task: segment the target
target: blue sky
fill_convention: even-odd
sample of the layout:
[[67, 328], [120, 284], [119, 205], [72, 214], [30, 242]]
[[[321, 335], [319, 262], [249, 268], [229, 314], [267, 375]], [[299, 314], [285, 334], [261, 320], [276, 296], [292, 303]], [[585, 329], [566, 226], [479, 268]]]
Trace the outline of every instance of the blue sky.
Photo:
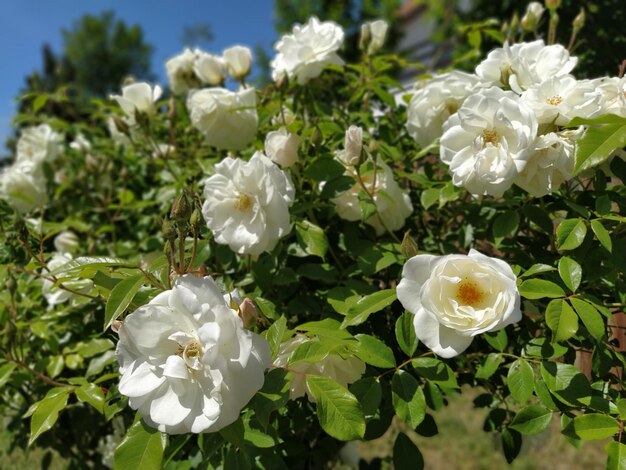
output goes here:
[[86, 13], [98, 14], [105, 10], [114, 10], [117, 18], [123, 19], [127, 24], [140, 24], [144, 31], [144, 40], [155, 48], [152, 58], [152, 69], [158, 76], [161, 83], [165, 82], [164, 62], [169, 58], [181, 52], [183, 48], [182, 37], [185, 26], [209, 23], [215, 39], [206, 48], [217, 53], [234, 44], [246, 45], [252, 48], [260, 43], [269, 52], [277, 37], [273, 27], [274, 0], [17, 0], [4, 0], [2, 4], [3, 10], [0, 16], [0, 57], [4, 70], [0, 76], [0, 148], [10, 133], [10, 124], [15, 108], [14, 98], [24, 85], [24, 77], [32, 71], [41, 68], [41, 47], [47, 41], [56, 53], [62, 52], [61, 28], [70, 29], [74, 21]]

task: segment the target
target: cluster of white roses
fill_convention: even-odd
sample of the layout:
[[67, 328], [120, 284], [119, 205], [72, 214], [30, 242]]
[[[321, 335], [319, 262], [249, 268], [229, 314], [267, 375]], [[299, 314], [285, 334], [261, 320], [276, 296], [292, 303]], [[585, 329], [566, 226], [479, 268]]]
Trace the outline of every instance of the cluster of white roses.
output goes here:
[[0, 198], [5, 199], [11, 207], [21, 212], [28, 212], [43, 205], [46, 200], [46, 180], [43, 170], [43, 163], [55, 160], [62, 148], [63, 136], [55, 131], [47, 124], [40, 125], [23, 129], [17, 144], [15, 161], [0, 173]]
[[425, 147], [440, 137], [440, 158], [448, 165], [455, 185], [464, 187], [473, 194], [500, 196], [515, 183], [536, 198], [551, 193], [572, 176], [575, 164], [574, 147], [583, 129], [570, 130], [561, 128], [575, 117], [591, 118], [604, 114], [626, 116], [625, 79], [605, 77], [593, 80], [578, 80], [570, 74], [577, 62], [562, 45], [545, 45], [541, 39], [532, 42], [509, 45], [494, 50], [476, 67], [475, 75], [454, 71], [437, 76], [423, 84], [413, 95], [408, 106], [407, 119], [407, 131], [421, 145]]

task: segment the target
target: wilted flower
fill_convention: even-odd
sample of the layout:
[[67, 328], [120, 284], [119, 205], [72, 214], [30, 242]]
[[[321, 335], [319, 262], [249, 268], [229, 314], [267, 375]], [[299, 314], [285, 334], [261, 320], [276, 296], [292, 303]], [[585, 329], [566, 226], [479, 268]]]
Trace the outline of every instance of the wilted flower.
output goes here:
[[47, 199], [46, 188], [46, 182], [42, 170], [38, 167], [36, 163], [25, 161], [19, 162], [19, 161], [3, 169], [0, 173], [0, 198], [6, 200], [9, 205], [19, 212], [28, 212], [43, 205]]
[[154, 104], [159, 98], [162, 92], [161, 88], [157, 85], [152, 88], [148, 83], [142, 82], [127, 85], [122, 88], [122, 95], [111, 95], [111, 98], [116, 100], [129, 119], [128, 124], [132, 126], [136, 123], [136, 113], [139, 112], [150, 116], [155, 114], [155, 108]]
[[282, 127], [277, 131], [272, 131], [267, 134], [264, 147], [266, 155], [273, 161], [279, 164], [283, 167], [290, 167], [298, 161], [298, 147], [302, 140], [297, 134], [289, 133], [286, 128]]
[[79, 242], [77, 235], [71, 231], [62, 231], [55, 237], [54, 241], [54, 245], [57, 252], [74, 254], [76, 252]]
[[[85, 298], [79, 294], [87, 294], [93, 287], [93, 282], [89, 279], [73, 278], [75, 279], [64, 279], [69, 276], [64, 272], [59, 272], [54, 274], [57, 282], [43, 277], [42, 291], [48, 303], [48, 308], [51, 309], [56, 305], [71, 300], [76, 303]], [[54, 272], [73, 259], [72, 253], [66, 252], [58, 252], [53, 254], [52, 258], [48, 261], [42, 273], [45, 277]], [[60, 287], [59, 282], [64, 288]]]
[[193, 69], [197, 77], [204, 83], [211, 85], [220, 85], [225, 81], [224, 60], [220, 57], [197, 50], [196, 51], [196, 58], [193, 67]]
[[187, 48], [182, 53], [168, 60], [165, 65], [172, 92], [176, 94], [181, 94], [200, 86], [200, 81], [194, 70], [196, 57], [202, 52], [198, 50], [194, 52]]
[[496, 331], [521, 320], [520, 297], [516, 284], [516, 278], [510, 266], [504, 261], [486, 256], [472, 249], [468, 255], [458, 255], [436, 256], [425, 254], [415, 256], [407, 261], [402, 271], [402, 279], [397, 287], [397, 295], [404, 308], [414, 315], [414, 327], [417, 338], [438, 355], [445, 358], [453, 357], [463, 352], [471, 343], [475, 336], [488, 331]]
[[270, 364], [269, 344], [261, 337], [245, 329], [237, 313], [229, 305], [211, 277], [197, 277], [187, 274], [178, 279], [171, 290], [166, 290], [126, 317], [119, 331], [120, 338], [116, 350], [121, 376], [119, 386], [120, 393], [129, 397], [129, 404], [134, 409], [138, 409], [147, 424], [169, 434], [214, 432], [234, 422], [239, 416], [241, 410], [264, 384], [264, 371]]
[[440, 155], [443, 162], [449, 165], [453, 183], [464, 187], [473, 194], [500, 196], [512, 185], [515, 178], [524, 168], [531, 147], [537, 134], [537, 121], [533, 111], [512, 92], [493, 87], [469, 97], [456, 114], [452, 115], [444, 125], [444, 133], [441, 138]]
[[274, 46], [277, 52], [275, 59], [271, 62], [273, 79], [277, 82], [284, 72], [291, 79], [295, 77], [300, 85], [320, 75], [324, 67], [330, 64], [343, 65], [343, 61], [336, 53], [343, 43], [344, 33], [341, 27], [332, 22], [321, 22], [315, 17], [311, 17], [306, 25], [295, 25], [291, 34], [284, 35]]
[[300, 362], [289, 364], [290, 357], [300, 344], [318, 341], [299, 334], [281, 344], [278, 354], [273, 364], [276, 367], [287, 367], [294, 372], [289, 386], [290, 392], [290, 399], [296, 399], [306, 394], [310, 402], [316, 402], [306, 383], [306, 375], [317, 375], [329, 378], [345, 387], [359, 379], [365, 371], [366, 366], [361, 360], [353, 356], [343, 357], [337, 354], [330, 353], [320, 361], [312, 362]]
[[436, 76], [428, 81], [420, 88], [415, 91], [409, 103], [407, 111], [407, 131], [417, 142], [422, 147], [426, 147], [442, 135], [442, 127], [444, 123], [451, 115], [455, 113], [469, 95], [475, 92], [480, 85], [477, 76], [458, 71], [454, 71]]
[[55, 131], [47, 124], [42, 124], [37, 126], [29, 127], [23, 129], [17, 143], [16, 152], [16, 162], [29, 162], [35, 165], [39, 165], [45, 161], [54, 161], [60, 152], [63, 140], [63, 136]]
[[252, 54], [249, 48], [237, 45], [224, 50], [223, 55], [223, 59], [227, 70], [230, 75], [237, 80], [241, 80], [250, 73], [252, 61]]
[[258, 255], [275, 247], [279, 239], [290, 232], [289, 205], [294, 201], [295, 191], [288, 175], [281, 170], [268, 158], [260, 152], [256, 152], [248, 162], [238, 158], [226, 158], [215, 166], [216, 173], [206, 180], [204, 191], [205, 201], [202, 208], [202, 212], [208, 227], [213, 233], [217, 243], [229, 245], [232, 250], [240, 254]]
[[187, 104], [192, 124], [199, 130], [205, 134], [207, 143], [218, 148], [235, 150], [243, 148], [251, 142], [255, 135], [257, 130], [258, 117], [256, 107], [256, 92], [254, 88], [246, 88], [234, 93], [224, 88], [209, 88], [191, 92], [188, 97]]
[[[375, 228], [376, 234], [381, 235], [388, 229], [392, 231], [398, 230], [403, 227], [406, 219], [413, 211], [412, 205], [409, 195], [403, 191], [395, 180], [393, 172], [390, 167], [381, 160], [376, 161], [377, 168], [375, 172], [372, 167], [368, 169], [366, 165], [361, 166], [360, 177], [356, 174], [353, 168], [347, 168], [346, 173], [356, 179], [359, 177], [373, 198], [377, 211], [364, 222]], [[330, 200], [335, 204], [338, 216], [346, 220], [353, 221], [361, 220], [362, 213], [358, 195], [364, 191], [357, 181], [351, 188]]]

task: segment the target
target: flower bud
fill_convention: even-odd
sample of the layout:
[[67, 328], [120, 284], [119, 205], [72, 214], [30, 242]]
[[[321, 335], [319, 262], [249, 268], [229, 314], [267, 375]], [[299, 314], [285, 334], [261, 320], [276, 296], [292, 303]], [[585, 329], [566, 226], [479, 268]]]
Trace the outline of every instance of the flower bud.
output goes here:
[[367, 51], [369, 44], [371, 40], [371, 29], [369, 23], [364, 23], [361, 27], [361, 32], [359, 42], [359, 49], [364, 52]]
[[579, 30], [584, 26], [586, 17], [584, 8], [581, 8], [579, 14], [574, 18], [573, 23], [573, 27], [575, 30]]
[[528, 4], [525, 15], [522, 18], [521, 22], [522, 28], [526, 31], [535, 31], [542, 16], [545, 10], [542, 4], [538, 2], [532, 2]]
[[70, 231], [63, 231], [57, 235], [54, 240], [54, 244], [56, 251], [66, 253], [75, 253], [78, 247], [79, 242], [78, 238], [76, 234]]
[[561, 0], [545, 0], [545, 6], [550, 10], [555, 10], [559, 8], [561, 3]]
[[275, 80], [275, 84], [276, 88], [280, 90], [285, 89], [288, 87], [289, 83], [289, 78], [286, 72], [282, 72], [279, 77]]
[[7, 281], [6, 286], [9, 292], [12, 294], [16, 291], [17, 287], [17, 283], [15, 279], [14, 279], [11, 275]]
[[360, 163], [362, 158], [363, 146], [362, 142], [363, 136], [363, 129], [357, 126], [351, 125], [345, 133], [344, 146], [343, 160], [346, 165], [354, 166]]
[[514, 34], [517, 32], [520, 22], [519, 17], [517, 13], [514, 13], [511, 19], [510, 28], [512, 34]]
[[371, 35], [371, 40], [369, 43], [367, 52], [370, 55], [377, 53], [383, 46], [385, 41], [389, 25], [386, 21], [380, 19], [369, 23], [369, 27]]
[[165, 220], [162, 224], [162, 233], [164, 238], [169, 241], [170, 240], [174, 240], [177, 236], [175, 227], [174, 226], [169, 220]]
[[249, 48], [242, 46], [234, 46], [223, 51], [223, 59], [227, 70], [230, 75], [237, 80], [241, 81], [244, 78], [250, 73], [252, 61], [252, 55]]
[[190, 223], [191, 229], [194, 233], [198, 232], [203, 222], [203, 219], [200, 210], [197, 208], [195, 208], [191, 215], [190, 219]]
[[201, 81], [210, 85], [219, 85], [223, 83], [225, 79], [224, 64], [223, 59], [219, 57], [200, 51], [196, 51], [196, 58], [194, 62], [194, 71]]
[[369, 144], [368, 147], [368, 152], [371, 154], [373, 154], [377, 152], [379, 147], [377, 142], [375, 139], [371, 139]]
[[117, 130], [121, 133], [127, 136], [131, 135], [130, 134], [129, 127], [127, 123], [122, 119], [118, 116], [113, 116], [113, 121]]
[[192, 207], [187, 196], [185, 191], [178, 196], [173, 205], [171, 210], [170, 217], [179, 222], [188, 222], [192, 211]]
[[243, 321], [244, 327], [249, 328], [255, 326], [259, 319], [259, 314], [255, 303], [251, 299], [245, 298], [238, 307], [240, 315]]
[[410, 231], [406, 231], [404, 235], [401, 245], [401, 252], [404, 256], [408, 258], [412, 258], [413, 256], [417, 255], [418, 249], [417, 243], [415, 241], [410, 235]]
[[266, 155], [273, 161], [284, 167], [290, 167], [298, 161], [298, 147], [302, 139], [296, 134], [289, 133], [284, 126], [277, 131], [273, 131], [267, 134], [264, 145]]
[[321, 130], [316, 126], [314, 130], [313, 134], [311, 138], [311, 142], [313, 146], [317, 147], [321, 145], [323, 141], [323, 136]]

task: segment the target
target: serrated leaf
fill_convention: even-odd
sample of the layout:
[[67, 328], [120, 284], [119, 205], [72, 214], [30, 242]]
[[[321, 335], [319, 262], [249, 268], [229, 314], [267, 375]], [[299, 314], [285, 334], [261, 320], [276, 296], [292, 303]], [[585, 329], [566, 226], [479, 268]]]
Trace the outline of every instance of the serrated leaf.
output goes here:
[[432, 382], [437, 383], [440, 387], [451, 388], [457, 388], [458, 386], [456, 376], [450, 367], [445, 363], [437, 358], [427, 357], [417, 358], [412, 361], [413, 366], [419, 375]]
[[626, 119], [622, 118], [620, 123], [618, 122], [588, 127], [582, 137], [577, 141], [576, 150], [576, 157], [575, 174], [601, 164], [612, 154], [614, 150], [622, 148], [626, 146]]
[[596, 413], [591, 413], [575, 417], [563, 430], [563, 434], [574, 439], [589, 440], [605, 439], [611, 437], [619, 431], [619, 426], [617, 420], [607, 415]]
[[395, 412], [411, 429], [415, 429], [423, 420], [425, 416], [426, 408], [425, 396], [416, 379], [409, 373], [399, 369], [394, 375], [392, 381], [392, 401]]
[[522, 296], [528, 299], [555, 298], [564, 297], [565, 293], [561, 287], [550, 281], [539, 279], [529, 279], [522, 282], [522, 283], [519, 287], [519, 291]]
[[115, 470], [160, 470], [163, 458], [164, 450], [167, 444], [167, 435], [147, 426], [144, 421], [140, 419], [135, 422], [128, 430], [122, 441], [116, 449], [114, 454]]
[[520, 221], [519, 213], [516, 211], [508, 211], [499, 215], [495, 220], [493, 224], [492, 231], [494, 238], [497, 239], [514, 236], [517, 232]]
[[318, 226], [306, 220], [302, 221], [298, 221], [295, 225], [297, 238], [299, 243], [308, 254], [317, 256], [323, 259], [325, 256], [328, 249], [328, 240], [323, 230]]
[[581, 245], [587, 232], [587, 228], [585, 222], [580, 219], [566, 219], [559, 224], [556, 231], [556, 236], [557, 246], [560, 251], [569, 250], [573, 250]]
[[569, 300], [583, 323], [585, 327], [594, 339], [601, 340], [605, 333], [605, 325], [601, 315], [594, 306], [587, 302], [577, 298], [573, 297]]
[[612, 241], [609, 233], [600, 221], [596, 219], [597, 220], [591, 220], [590, 223], [593, 232], [594, 232], [595, 236], [600, 243], [607, 251], [612, 252]]
[[626, 469], [626, 445], [619, 442], [613, 441], [614, 442], [609, 442], [605, 448], [605, 452], [607, 453], [607, 457], [606, 470], [622, 470]]
[[365, 377], [351, 384], [349, 387], [350, 392], [353, 393], [361, 405], [364, 413], [365, 417], [372, 416], [378, 411], [378, 408], [382, 399], [382, 388], [379, 380], [373, 377]]
[[576, 292], [582, 279], [582, 269], [579, 263], [569, 257], [565, 256], [559, 260], [558, 267], [559, 275], [565, 284], [572, 292]]
[[495, 372], [504, 359], [502, 355], [495, 353], [490, 353], [485, 359], [484, 361], [478, 368], [475, 375], [476, 378], [485, 380], [490, 378]]
[[418, 342], [413, 324], [414, 315], [407, 312], [403, 312], [396, 322], [395, 327], [395, 333], [396, 339], [400, 348], [407, 356], [411, 357], [416, 350]]
[[60, 411], [64, 409], [67, 403], [69, 394], [73, 388], [70, 387], [59, 388], [51, 389], [41, 401], [37, 404], [31, 417], [30, 434], [28, 445], [30, 445], [43, 433], [48, 430], [56, 423]]
[[87, 403], [97, 410], [99, 413], [103, 414], [104, 412], [105, 397], [102, 388], [92, 383], [88, 383], [81, 386], [75, 390], [76, 397], [82, 402]]
[[269, 345], [272, 356], [274, 358], [277, 356], [279, 349], [281, 343], [284, 336], [287, 331], [287, 322], [285, 317], [281, 316], [278, 320], [273, 323], [264, 334], [267, 341]]
[[105, 315], [104, 330], [107, 330], [116, 319], [124, 312], [131, 302], [137, 292], [143, 284], [144, 278], [144, 274], [137, 274], [128, 277], [119, 282], [111, 291], [105, 308]]
[[395, 470], [422, 470], [424, 467], [424, 459], [419, 449], [410, 439], [406, 434], [400, 432], [397, 436], [393, 448], [393, 464]]
[[540, 263], [532, 265], [528, 270], [527, 270], [520, 275], [520, 277], [527, 277], [535, 275], [541, 273], [553, 271], [556, 269], [552, 266]]
[[532, 435], [537, 434], [545, 430], [550, 424], [552, 417], [552, 412], [545, 408], [534, 405], [526, 406], [516, 414], [509, 427], [525, 435]]
[[565, 341], [573, 336], [577, 332], [578, 326], [578, 318], [575, 312], [565, 300], [561, 299], [557, 299], [550, 302], [547, 307], [545, 316], [547, 325], [553, 332], [553, 340], [557, 342]]
[[507, 378], [507, 386], [511, 394], [516, 401], [523, 404], [532, 396], [534, 385], [534, 374], [532, 368], [525, 359], [518, 359], [510, 366]]
[[358, 345], [355, 351], [355, 355], [360, 359], [366, 363], [376, 367], [387, 368], [392, 368], [396, 365], [393, 351], [382, 341], [372, 336], [364, 334], [359, 334], [354, 337], [358, 340]]
[[581, 400], [585, 400], [592, 395], [592, 388], [587, 378], [574, 366], [569, 364], [550, 362], [542, 362], [540, 369], [542, 377], [549, 391], [560, 401], [571, 406], [581, 406]]
[[317, 403], [317, 415], [321, 426], [327, 434], [339, 440], [346, 441], [363, 438], [365, 431], [365, 420], [362, 408], [355, 396], [346, 389], [331, 379], [322, 376], [308, 375], [306, 379], [307, 385]]
[[385, 289], [363, 297], [353, 306], [349, 310], [342, 323], [342, 329], [351, 326], [358, 325], [366, 321], [371, 314], [382, 310], [396, 300], [396, 293], [395, 289]]

